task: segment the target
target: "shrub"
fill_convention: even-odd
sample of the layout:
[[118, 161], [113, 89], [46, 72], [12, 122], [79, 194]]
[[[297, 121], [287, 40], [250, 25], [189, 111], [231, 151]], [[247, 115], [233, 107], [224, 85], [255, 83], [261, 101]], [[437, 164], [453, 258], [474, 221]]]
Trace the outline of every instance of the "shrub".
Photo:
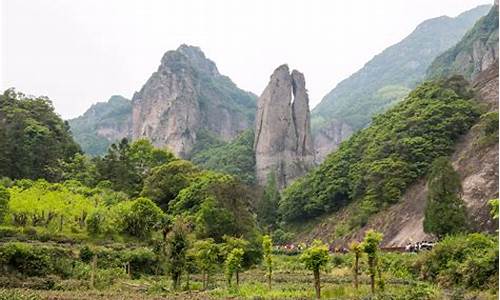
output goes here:
[[436, 245], [433, 250], [420, 256], [415, 265], [424, 279], [435, 281], [444, 286], [458, 286], [462, 285], [466, 288], [484, 289], [489, 287], [496, 288], [498, 281], [498, 264], [499, 260], [498, 247], [498, 239], [483, 234], [475, 233], [474, 234], [453, 236], [447, 237]]

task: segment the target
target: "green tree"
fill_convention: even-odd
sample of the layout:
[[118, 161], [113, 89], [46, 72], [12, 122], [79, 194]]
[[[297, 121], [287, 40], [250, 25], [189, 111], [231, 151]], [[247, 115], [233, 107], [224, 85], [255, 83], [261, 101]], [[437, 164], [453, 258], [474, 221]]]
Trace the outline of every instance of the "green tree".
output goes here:
[[96, 166], [94, 162], [88, 157], [80, 153], [76, 153], [72, 158], [67, 161], [60, 161], [61, 167], [61, 180], [76, 180], [87, 186], [96, 186], [98, 177]]
[[280, 195], [277, 184], [276, 180], [276, 176], [274, 172], [273, 172], [268, 175], [267, 183], [262, 197], [257, 203], [256, 211], [259, 224], [264, 228], [272, 230], [276, 227], [278, 216], [278, 207], [280, 199]]
[[166, 248], [167, 252], [167, 264], [170, 275], [173, 282], [173, 287], [176, 291], [180, 285], [181, 277], [186, 268], [186, 257], [189, 246], [188, 233], [188, 227], [186, 222], [181, 218], [177, 218], [174, 223], [173, 227], [169, 234], [167, 238]]
[[217, 267], [219, 254], [219, 249], [218, 245], [214, 241], [214, 240], [209, 238], [204, 240], [197, 240], [193, 246], [197, 263], [202, 273], [202, 279], [203, 289], [207, 289], [210, 282], [210, 275], [214, 272]]
[[382, 234], [373, 230], [368, 230], [365, 234], [364, 241], [363, 239], [362, 245], [363, 251], [367, 254], [368, 260], [368, 269], [370, 277], [371, 291], [373, 295], [375, 292], [375, 278], [377, 274], [378, 268], [378, 259], [379, 245], [383, 238]]
[[239, 287], [239, 274], [242, 269], [243, 258], [244, 254], [244, 250], [241, 248], [234, 248], [229, 253], [225, 261], [225, 271], [229, 286], [231, 286], [233, 275], [235, 275], [236, 279], [236, 286]]
[[272, 281], [273, 263], [272, 250], [273, 242], [270, 236], [266, 234], [263, 238], [262, 246], [263, 250], [264, 262], [267, 272], [268, 286], [270, 290], [272, 287]]
[[5, 176], [14, 179], [26, 178], [33, 179], [43, 178], [52, 181], [58, 180], [60, 176], [60, 160], [66, 161], [81, 151], [79, 146], [74, 141], [70, 132], [69, 125], [60, 118], [55, 112], [51, 101], [45, 97], [29, 97], [10, 88], [0, 95], [0, 177]]
[[432, 233], [439, 237], [442, 237], [448, 234], [453, 234], [467, 231], [467, 216], [465, 204], [460, 195], [462, 191], [461, 182], [459, 175], [454, 169], [447, 157], [438, 157], [433, 163], [428, 179], [428, 188], [427, 201], [425, 211], [425, 217], [423, 225], [425, 233]]
[[316, 239], [311, 246], [302, 253], [300, 259], [305, 265], [306, 269], [313, 271], [314, 279], [314, 284], [316, 296], [317, 300], [321, 298], [321, 289], [320, 270], [326, 267], [328, 263], [330, 258], [327, 245]]
[[363, 252], [363, 246], [362, 244], [355, 241], [353, 241], [349, 246], [349, 248], [354, 255], [355, 258], [353, 266], [354, 282], [354, 286], [356, 290], [358, 289], [358, 285], [359, 265], [359, 261]]
[[144, 196], [149, 198], [156, 202], [164, 211], [166, 211], [170, 202], [175, 199], [181, 190], [189, 186], [199, 171], [191, 162], [184, 160], [175, 160], [165, 164], [164, 164], [153, 169], [150, 174], [145, 180], [143, 189], [141, 194]]
[[154, 204], [150, 199], [146, 198], [139, 198], [134, 201], [130, 208], [129, 212], [124, 216], [124, 231], [129, 234], [136, 237], [141, 238], [148, 238], [156, 227], [157, 224], [163, 219], [164, 215], [161, 209]]
[[2, 224], [6, 215], [7, 215], [9, 208], [10, 193], [8, 191], [3, 185], [0, 185], [0, 224]]
[[135, 141], [130, 144], [127, 138], [123, 138], [119, 143], [114, 143], [110, 146], [106, 155], [102, 158], [97, 158], [96, 165], [100, 180], [109, 180], [112, 184], [113, 189], [119, 191], [123, 191], [133, 196], [139, 195], [143, 188], [143, 181], [153, 168], [169, 162], [175, 159], [174, 155], [170, 151], [155, 148], [148, 140], [143, 139]]

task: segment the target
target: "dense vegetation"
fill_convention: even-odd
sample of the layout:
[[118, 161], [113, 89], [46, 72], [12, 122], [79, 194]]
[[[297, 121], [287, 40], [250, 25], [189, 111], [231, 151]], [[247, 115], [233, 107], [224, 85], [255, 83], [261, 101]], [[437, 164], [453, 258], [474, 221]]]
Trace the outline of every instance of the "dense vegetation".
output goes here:
[[357, 133], [348, 140], [341, 144], [339, 150], [328, 156], [324, 163], [304, 177], [298, 180], [285, 190], [280, 205], [280, 212], [285, 221], [298, 221], [337, 209], [354, 200], [361, 200], [357, 225], [365, 224], [367, 216], [383, 207], [397, 202], [409, 185], [417, 179], [426, 174], [434, 158], [449, 154], [452, 150], [455, 142], [460, 135], [464, 133], [477, 121], [479, 114], [476, 104], [470, 98], [466, 82], [460, 78], [451, 79], [435, 82], [427, 82], [418, 87], [402, 102], [385, 113], [376, 117], [371, 126]]
[[132, 105], [131, 101], [121, 96], [115, 95], [110, 98], [107, 102], [102, 102], [92, 105], [83, 115], [68, 121], [75, 139], [79, 144], [84, 152], [92, 156], [96, 156], [104, 154], [110, 145], [115, 141], [99, 134], [98, 131], [102, 128], [108, 128], [115, 131], [125, 133], [128, 129], [132, 111]]
[[486, 14], [490, 6], [485, 5], [465, 12], [455, 18], [443, 17], [428, 20], [419, 25], [412, 33], [400, 42], [386, 49], [371, 60], [360, 70], [340, 83], [322, 99], [321, 103], [315, 107], [312, 113], [312, 121], [313, 131], [317, 130], [326, 124], [332, 119], [336, 119], [346, 123], [355, 130], [365, 127], [371, 120], [373, 115], [384, 111], [404, 98], [408, 93], [412, 89], [425, 78], [427, 69], [437, 55], [456, 44], [480, 17]]
[[74, 142], [69, 130], [69, 126], [55, 113], [51, 101], [44, 97], [29, 97], [11, 90], [6, 90], [0, 97], [0, 176], [5, 176], [14, 179], [28, 178], [32, 179], [39, 178], [45, 178], [49, 180], [57, 180], [60, 174], [59, 169], [61, 163], [68, 160], [81, 150], [79, 146]]
[[196, 164], [204, 168], [229, 174], [235, 176], [248, 184], [255, 184], [255, 156], [253, 148], [254, 136], [253, 130], [249, 129], [241, 134], [233, 140], [227, 143], [220, 142], [216, 142], [212, 139], [207, 138], [203, 139], [203, 144], [210, 146], [205, 146], [203, 150], [195, 152], [191, 160]]
[[462, 188], [459, 174], [454, 170], [448, 157], [439, 157], [433, 163], [430, 170], [428, 178], [428, 191], [425, 212], [425, 218], [423, 223], [424, 231], [435, 235], [439, 237], [443, 237], [450, 234], [456, 234], [466, 232], [468, 227], [467, 225], [468, 219], [465, 202], [461, 198]]
[[470, 80], [477, 70], [477, 62], [468, 58], [477, 56], [477, 46], [484, 47], [487, 51], [498, 51], [498, 41], [499, 11], [497, 5], [494, 5], [488, 14], [480, 19], [466, 34], [457, 44], [437, 57], [433, 62], [427, 72], [429, 78], [437, 78], [446, 77], [459, 74]]

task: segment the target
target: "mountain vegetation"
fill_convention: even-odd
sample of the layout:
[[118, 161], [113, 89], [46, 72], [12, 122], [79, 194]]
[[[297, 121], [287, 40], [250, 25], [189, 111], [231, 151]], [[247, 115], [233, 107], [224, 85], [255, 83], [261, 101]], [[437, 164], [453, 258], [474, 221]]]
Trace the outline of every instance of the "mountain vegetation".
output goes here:
[[339, 209], [352, 201], [361, 201], [358, 224], [363, 225], [367, 216], [388, 205], [396, 203], [410, 184], [427, 174], [434, 158], [450, 154], [458, 137], [466, 132], [479, 118], [479, 110], [467, 89], [467, 83], [458, 77], [452, 79], [424, 83], [411, 92], [406, 99], [388, 111], [374, 118], [371, 126], [355, 134], [341, 145], [338, 151], [333, 153], [317, 168], [294, 183], [284, 191], [280, 206], [280, 211], [283, 219], [289, 222], [297, 222]]
[[498, 5], [494, 5], [486, 16], [482, 17], [465, 35], [458, 43], [437, 57], [432, 63], [427, 71], [427, 78], [436, 78], [447, 77], [459, 74], [470, 80], [479, 74], [485, 67], [493, 62], [498, 54], [498, 28], [499, 16]]
[[425, 78], [427, 69], [436, 56], [456, 44], [481, 16], [485, 15], [491, 6], [484, 5], [463, 13], [454, 18], [444, 16], [428, 20], [422, 23], [408, 36], [400, 42], [386, 49], [371, 60], [361, 69], [340, 83], [322, 99], [312, 112], [312, 119], [313, 133], [324, 126], [332, 119], [340, 120], [356, 130], [363, 128], [371, 121], [372, 116], [384, 111], [405, 97], [408, 93], [412, 89]]
[[102, 102], [92, 105], [83, 115], [68, 121], [75, 140], [81, 147], [84, 152], [92, 156], [98, 156], [104, 154], [112, 143], [116, 142], [125, 137], [129, 137], [129, 126], [132, 110], [132, 105], [131, 101], [119, 95], [114, 95], [106, 102]]
[[225, 143], [220, 141], [206, 141], [204, 149], [195, 153], [191, 159], [192, 162], [203, 168], [230, 174], [240, 179], [247, 184], [255, 184], [255, 156], [253, 148], [254, 134], [254, 130], [248, 129], [233, 140]]
[[68, 124], [61, 119], [54, 111], [54, 107], [49, 99], [45, 97], [32, 97], [7, 89], [0, 97], [0, 175], [15, 179], [27, 178], [31, 179], [44, 178], [52, 181], [58, 179], [61, 162], [70, 160], [75, 154], [81, 152], [80, 148], [72, 138]]

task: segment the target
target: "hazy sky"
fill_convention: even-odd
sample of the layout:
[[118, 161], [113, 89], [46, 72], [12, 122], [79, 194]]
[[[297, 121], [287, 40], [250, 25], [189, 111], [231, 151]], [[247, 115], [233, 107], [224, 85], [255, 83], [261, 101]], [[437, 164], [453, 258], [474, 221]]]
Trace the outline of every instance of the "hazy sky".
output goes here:
[[488, 0], [420, 0], [416, 1], [394, 0], [244, 0], [165, 0], [161, 1], [93, 0], [0, 0], [1, 19], [0, 42], [0, 89], [14, 87], [27, 94], [48, 96], [54, 103], [57, 112], [65, 118], [74, 117], [81, 114], [93, 103], [106, 100], [115, 93], [130, 98], [157, 68], [164, 52], [176, 48], [183, 43], [200, 46], [207, 56], [215, 61], [221, 73], [229, 76], [239, 87], [260, 95], [274, 69], [283, 62], [304, 73], [312, 107], [340, 81], [359, 69], [372, 57], [387, 47], [399, 41], [414, 30], [419, 23], [427, 19], [443, 15], [454, 16], [478, 5], [493, 2]]

